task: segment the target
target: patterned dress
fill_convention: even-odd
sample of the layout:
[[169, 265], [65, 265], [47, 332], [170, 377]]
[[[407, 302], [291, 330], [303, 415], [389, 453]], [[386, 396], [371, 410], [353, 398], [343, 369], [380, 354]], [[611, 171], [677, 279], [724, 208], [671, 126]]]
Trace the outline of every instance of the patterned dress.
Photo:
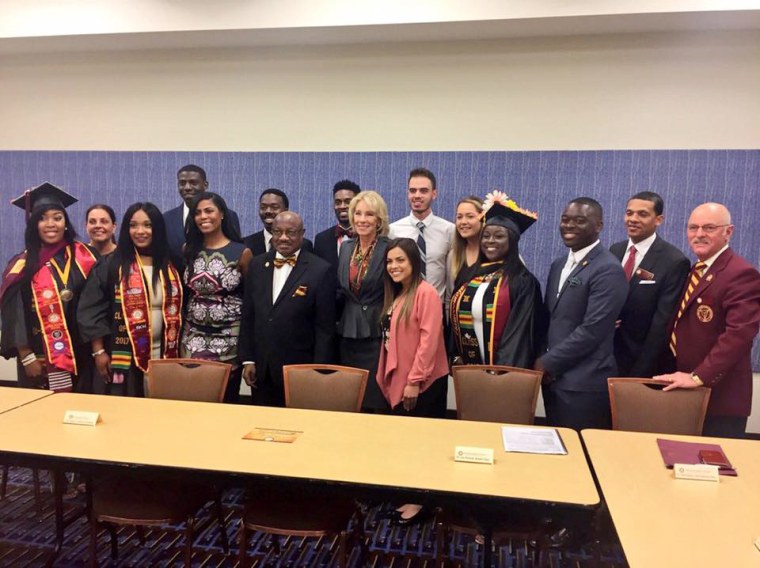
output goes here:
[[188, 300], [181, 345], [181, 355], [185, 357], [226, 362], [234, 365], [238, 364], [238, 340], [240, 328], [243, 298], [243, 276], [239, 267], [240, 258], [246, 246], [241, 243], [231, 242], [220, 249], [201, 249], [193, 264], [193, 273], [191, 277], [189, 267], [185, 270], [184, 279], [187, 291]]

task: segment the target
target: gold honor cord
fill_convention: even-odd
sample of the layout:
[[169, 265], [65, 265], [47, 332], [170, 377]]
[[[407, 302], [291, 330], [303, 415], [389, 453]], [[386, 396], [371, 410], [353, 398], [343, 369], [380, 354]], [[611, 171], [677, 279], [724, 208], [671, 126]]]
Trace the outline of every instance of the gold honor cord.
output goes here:
[[64, 269], [62, 270], [54, 258], [49, 259], [51, 264], [52, 264], [59, 276], [63, 284], [63, 288], [60, 293], [61, 299], [65, 302], [70, 301], [73, 297], [73, 293], [67, 286], [71, 268], [73, 254], [71, 255], [68, 246], [65, 254], [66, 258], [66, 263]]

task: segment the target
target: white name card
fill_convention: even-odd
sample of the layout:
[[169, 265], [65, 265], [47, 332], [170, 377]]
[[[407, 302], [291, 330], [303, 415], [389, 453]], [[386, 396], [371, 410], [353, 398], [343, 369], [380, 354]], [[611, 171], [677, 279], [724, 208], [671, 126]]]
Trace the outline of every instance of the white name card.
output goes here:
[[704, 464], [680, 464], [676, 463], [673, 467], [674, 472], [677, 479], [709, 481], [719, 482], [719, 467], [717, 466]]
[[455, 446], [455, 452], [454, 459], [461, 462], [476, 463], [493, 465], [494, 461], [494, 453], [492, 448], [484, 448], [460, 446]]
[[66, 410], [64, 416], [63, 423], [68, 424], [80, 425], [95, 426], [101, 419], [98, 412], [77, 411], [71, 410]]

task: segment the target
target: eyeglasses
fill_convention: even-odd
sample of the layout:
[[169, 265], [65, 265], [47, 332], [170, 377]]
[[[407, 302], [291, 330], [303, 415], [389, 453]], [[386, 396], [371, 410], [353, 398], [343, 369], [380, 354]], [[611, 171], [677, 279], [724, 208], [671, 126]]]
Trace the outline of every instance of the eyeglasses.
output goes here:
[[720, 228], [730, 226], [730, 224], [726, 224], [714, 225], [716, 224], [698, 225], [691, 224], [687, 226], [687, 231], [691, 233], [696, 233], [701, 229], [704, 233], [708, 234], [712, 234], [716, 232]]
[[284, 235], [291, 239], [297, 238], [301, 233], [301, 231], [291, 229], [283, 231], [275, 229], [271, 233], [273, 238], [278, 239]]

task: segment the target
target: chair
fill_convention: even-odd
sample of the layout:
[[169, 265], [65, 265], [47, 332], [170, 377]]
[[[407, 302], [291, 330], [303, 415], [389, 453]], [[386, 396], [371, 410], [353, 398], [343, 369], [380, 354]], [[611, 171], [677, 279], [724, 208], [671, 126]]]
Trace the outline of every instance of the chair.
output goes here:
[[[535, 419], [535, 413], [542, 375], [539, 371], [507, 366], [473, 365], [453, 366], [452, 371], [458, 419], [463, 420], [495, 422], [532, 425]], [[449, 548], [453, 531], [476, 537], [486, 532], [466, 510], [445, 508], [436, 517], [436, 565], [444, 565], [447, 555], [445, 551]], [[514, 514], [525, 518], [500, 523], [492, 529], [493, 542], [501, 542], [509, 539], [534, 540], [538, 543], [539, 555], [536, 565], [541, 565], [541, 544], [545, 539], [546, 524], [531, 515], [523, 515], [521, 511], [515, 509]]]
[[[186, 522], [184, 566], [191, 567], [195, 513], [209, 501], [215, 501], [215, 510], [220, 529], [222, 543], [225, 553], [229, 552], [225, 518], [221, 503], [221, 491], [207, 484], [183, 480], [170, 473], [154, 474], [136, 477], [133, 473], [127, 473], [94, 478], [88, 484], [88, 500], [90, 531], [90, 566], [97, 566], [97, 536], [99, 524], [105, 524], [111, 536], [111, 556], [115, 560], [118, 554], [115, 525], [134, 525], [141, 545], [146, 541], [141, 527]], [[231, 368], [227, 363], [186, 359], [150, 360], [146, 380], [146, 397], [211, 402], [222, 402]]]
[[[39, 474], [40, 470], [36, 468], [32, 468], [33, 482], [33, 492], [35, 500], [35, 508], [37, 515], [41, 516], [43, 513], [42, 506], [41, 483]], [[0, 500], [4, 499], [6, 495], [9, 476], [9, 471], [10, 467], [7, 465], [3, 465], [0, 469]]]
[[613, 429], [642, 432], [691, 435], [701, 435], [711, 391], [708, 387], [700, 387], [693, 389], [677, 389], [666, 392], [661, 391], [666, 384], [649, 378], [608, 378], [608, 383]]
[[[276, 555], [280, 552], [279, 536], [308, 537], [338, 537], [338, 561], [341, 568], [346, 566], [349, 553], [349, 531], [360, 547], [362, 558], [364, 554], [364, 541], [360, 534], [363, 523], [361, 512], [355, 501], [333, 491], [305, 486], [293, 487], [279, 483], [258, 483], [249, 487], [249, 495], [243, 509], [239, 542], [239, 564], [241, 568], [249, 565], [249, 559], [246, 553], [249, 535], [253, 530], [273, 535], [273, 545]], [[359, 412], [365, 391], [368, 374], [367, 370], [334, 365], [316, 365], [307, 364], [283, 366], [283, 373], [286, 407], [328, 411]], [[353, 520], [353, 530], [348, 530]]]
[[149, 361], [146, 379], [146, 389], [145, 396], [151, 398], [208, 402], [222, 402], [231, 370], [231, 365], [225, 363], [190, 359], [160, 359]]
[[307, 364], [283, 366], [283, 372], [286, 407], [307, 409], [352, 412], [360, 412], [369, 373], [367, 370], [335, 365], [315, 365]]
[[532, 370], [505, 366], [471, 365], [463, 365], [452, 368], [458, 419], [465, 420], [499, 422], [530, 425], [534, 423], [536, 406], [541, 383], [541, 372]]

